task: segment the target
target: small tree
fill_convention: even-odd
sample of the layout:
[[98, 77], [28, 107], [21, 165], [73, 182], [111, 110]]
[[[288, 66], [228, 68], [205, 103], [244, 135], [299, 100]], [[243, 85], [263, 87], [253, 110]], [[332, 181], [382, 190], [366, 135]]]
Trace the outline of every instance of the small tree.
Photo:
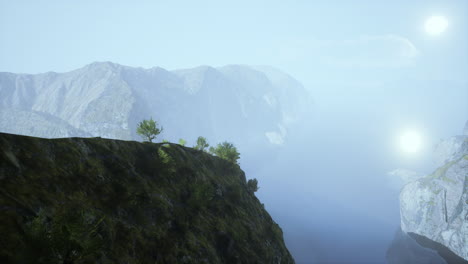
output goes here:
[[240, 157], [240, 153], [238, 152], [237, 151], [236, 147], [231, 143], [227, 142], [223, 142], [219, 144], [218, 144], [216, 148], [210, 148], [210, 152], [217, 156], [221, 158], [229, 161], [233, 163], [237, 163], [237, 161]]
[[258, 188], [258, 183], [257, 179], [253, 178], [255, 179], [249, 179], [247, 183], [247, 187], [249, 191], [253, 193], [257, 191], [258, 191], [259, 187]]
[[180, 145], [185, 146], [187, 142], [185, 142], [187, 141], [181, 138], [180, 140], [179, 138], [179, 143]]
[[159, 128], [157, 122], [155, 121], [151, 118], [150, 120], [144, 120], [139, 123], [137, 129], [137, 134], [138, 134], [147, 140], [147, 141], [152, 142], [153, 139], [163, 131], [163, 127]]
[[205, 138], [201, 136], [200, 135], [197, 139], [197, 143], [195, 147], [194, 148], [198, 150], [205, 151], [205, 149], [209, 147], [209, 144], [207, 142], [206, 138]]

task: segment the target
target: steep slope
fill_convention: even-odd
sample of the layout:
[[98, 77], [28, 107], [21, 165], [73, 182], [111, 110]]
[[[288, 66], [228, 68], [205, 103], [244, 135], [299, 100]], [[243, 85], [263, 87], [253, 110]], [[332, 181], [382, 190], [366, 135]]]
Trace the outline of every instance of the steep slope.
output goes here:
[[441, 159], [445, 164], [431, 174], [408, 184], [403, 188], [400, 194], [400, 204], [401, 224], [402, 230], [409, 234], [412, 234], [420, 240], [428, 239], [433, 241], [441, 245], [440, 249], [446, 247], [460, 257], [468, 261], [468, 149], [468, 135], [453, 137], [446, 142], [440, 144], [444, 154]]
[[[218, 68], [204, 66], [191, 69], [168, 71], [161, 68], [146, 69], [129, 67], [107, 62], [98, 62], [67, 73], [46, 73], [37, 75], [0, 73], [0, 112], [10, 109], [21, 111], [33, 111], [62, 120], [63, 122], [48, 122], [56, 125], [58, 130], [66, 130], [67, 125], [90, 135], [118, 139], [140, 139], [134, 132], [137, 123], [145, 118], [153, 117], [163, 124], [167, 133], [163, 136], [172, 141], [182, 138], [193, 140], [202, 134], [212, 142], [227, 140], [234, 142], [247, 151], [255, 148], [281, 144], [286, 140], [288, 126], [299, 119], [310, 103], [310, 96], [300, 83], [280, 71], [269, 69], [268, 71], [246, 66], [234, 65]], [[31, 129], [42, 125], [32, 118], [29, 127], [19, 126], [14, 122], [3, 122], [0, 131], [42, 137]], [[83, 136], [74, 133], [68, 129], [70, 136]], [[46, 137], [56, 137], [52, 134]]]
[[203, 152], [173, 144], [155, 144], [93, 138], [44, 139], [6, 134], [0, 134], [0, 245], [0, 263], [51, 263], [59, 261], [63, 263], [295, 263], [284, 244], [281, 229], [272, 219], [247, 185], [244, 173], [238, 166]]

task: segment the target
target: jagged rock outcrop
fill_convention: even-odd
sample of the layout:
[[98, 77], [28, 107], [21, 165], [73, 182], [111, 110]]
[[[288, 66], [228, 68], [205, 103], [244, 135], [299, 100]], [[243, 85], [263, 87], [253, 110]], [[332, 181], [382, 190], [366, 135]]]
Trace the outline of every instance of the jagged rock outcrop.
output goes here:
[[446, 150], [442, 156], [445, 164], [429, 175], [405, 185], [400, 194], [400, 203], [401, 229], [407, 233], [412, 233], [434, 241], [446, 247], [462, 258], [468, 261], [468, 135], [454, 137], [440, 144], [447, 147], [443, 149]]
[[[0, 115], [21, 115], [21, 125], [9, 118], [1, 121], [0, 132], [46, 137], [79, 136], [89, 135], [97, 137], [120, 139], [141, 139], [134, 133], [138, 121], [152, 117], [164, 126], [166, 132], [160, 137], [174, 142], [183, 137], [191, 142], [201, 135], [207, 137], [210, 142], [231, 141], [247, 152], [260, 146], [282, 144], [286, 139], [289, 125], [300, 119], [305, 110], [310, 108], [311, 100], [308, 93], [301, 84], [289, 76], [273, 68], [233, 65], [217, 68], [204, 66], [191, 69], [168, 71], [157, 67], [148, 69], [128, 67], [108, 62], [98, 62], [67, 73], [22, 74], [0, 73]], [[43, 129], [44, 122], [49, 128]]]
[[0, 257], [0, 263], [265, 263], [295, 263], [285, 245], [281, 229], [272, 219], [247, 184], [244, 172], [237, 165], [200, 151], [175, 144], [160, 144], [92, 138], [44, 139], [0, 133]]

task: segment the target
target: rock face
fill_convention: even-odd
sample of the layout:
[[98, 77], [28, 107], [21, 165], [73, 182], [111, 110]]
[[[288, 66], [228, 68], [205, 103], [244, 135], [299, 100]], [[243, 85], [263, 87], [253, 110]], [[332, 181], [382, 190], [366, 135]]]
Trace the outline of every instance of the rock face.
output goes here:
[[461, 136], [456, 136], [443, 140], [436, 145], [435, 152], [435, 161], [437, 166], [442, 166], [456, 159], [464, 154], [468, 152], [468, 144], [466, 144], [466, 139], [468, 135], [463, 135]]
[[0, 133], [0, 245], [0, 263], [274, 263], [295, 263], [285, 245], [281, 229], [273, 220], [248, 186], [244, 173], [237, 165], [200, 151], [174, 144], [156, 144], [94, 138], [41, 139]]
[[441, 155], [445, 164], [429, 175], [408, 184], [403, 188], [400, 194], [400, 203], [401, 225], [402, 230], [408, 233], [412, 233], [429, 239], [439, 243], [451, 250], [457, 255], [468, 261], [468, 143], [468, 135], [451, 138], [446, 142], [440, 143], [448, 147], [449, 151], [445, 151], [445, 156]]
[[[88, 136], [119, 139], [141, 139], [135, 133], [137, 122], [152, 117], [163, 125], [165, 131], [160, 137], [175, 142], [181, 137], [193, 143], [198, 136], [204, 136], [212, 142], [218, 142], [226, 140], [236, 143], [244, 150], [249, 147], [254, 149], [260, 145], [274, 145], [281, 144], [286, 140], [288, 127], [292, 123], [298, 120], [311, 103], [310, 96], [301, 84], [289, 76], [273, 68], [233, 65], [217, 68], [205, 66], [184, 70], [168, 71], [161, 68], [146, 69], [129, 67], [107, 62], [91, 64], [79, 69], [65, 73], [47, 73], [34, 75], [24, 74], [0, 73], [0, 115], [12, 117], [1, 120], [0, 132], [4, 132], [51, 138], [69, 136]], [[17, 116], [21, 122], [16, 122]]]

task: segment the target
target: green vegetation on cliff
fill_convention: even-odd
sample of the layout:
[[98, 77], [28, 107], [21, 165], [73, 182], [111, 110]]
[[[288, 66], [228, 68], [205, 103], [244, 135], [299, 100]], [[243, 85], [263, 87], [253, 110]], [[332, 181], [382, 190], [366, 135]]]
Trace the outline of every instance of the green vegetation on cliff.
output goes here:
[[214, 148], [214, 147], [209, 148], [210, 153], [211, 153], [221, 158], [231, 162], [237, 164], [239, 157], [240, 159], [240, 154], [237, 150], [237, 149], [233, 144], [226, 141], [219, 144]]
[[209, 147], [209, 145], [205, 137], [199, 136], [197, 139], [196, 146], [194, 146], [194, 148], [199, 150], [204, 151]]
[[151, 118], [148, 120], [144, 120], [139, 123], [137, 127], [137, 134], [141, 136], [149, 142], [153, 142], [151, 141], [156, 138], [156, 136], [160, 134], [163, 130], [163, 127], [159, 128], [157, 122]]
[[175, 144], [153, 144], [95, 138], [42, 139], [0, 133], [0, 263], [295, 263], [284, 244], [281, 230], [265, 210], [246, 181], [245, 175], [238, 165], [207, 153]]

